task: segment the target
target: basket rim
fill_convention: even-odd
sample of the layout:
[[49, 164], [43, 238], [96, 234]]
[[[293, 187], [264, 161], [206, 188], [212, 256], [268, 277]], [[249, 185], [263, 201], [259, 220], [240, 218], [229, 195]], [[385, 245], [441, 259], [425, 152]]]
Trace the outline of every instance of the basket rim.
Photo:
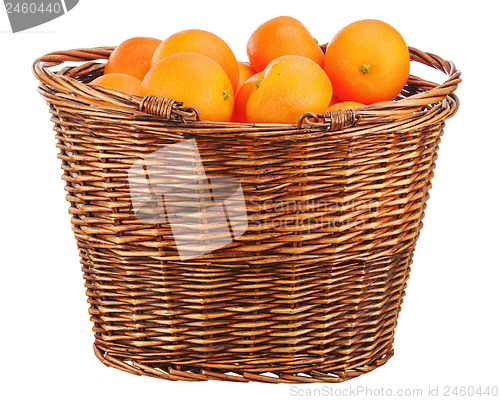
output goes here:
[[[443, 119], [448, 119], [456, 113], [459, 103], [458, 97], [454, 93], [461, 81], [461, 73], [452, 61], [446, 60], [435, 54], [408, 47], [411, 61], [417, 62], [445, 73], [448, 78], [441, 84], [425, 80], [416, 76], [410, 75], [407, 84], [414, 84], [426, 89], [404, 96], [399, 96], [398, 100], [363, 106], [359, 108], [318, 114], [308, 112], [303, 114], [296, 124], [275, 123], [219, 122], [200, 120], [196, 108], [188, 106], [184, 107], [181, 101], [153, 96], [136, 96], [106, 87], [89, 85], [73, 77], [87, 68], [94, 70], [102, 69], [106, 65], [95, 61], [108, 59], [115, 46], [103, 46], [105, 47], [83, 48], [52, 52], [38, 58], [32, 64], [33, 73], [40, 83], [40, 87], [52, 88], [66, 95], [70, 94], [99, 107], [103, 110], [117, 107], [160, 117], [171, 122], [170, 115], [174, 115], [184, 123], [189, 122], [201, 127], [226, 128], [239, 128], [300, 130], [304, 123], [311, 128], [330, 128], [329, 131], [336, 131], [355, 126], [360, 119], [372, 121], [377, 118], [390, 116], [396, 114], [407, 115], [409, 111], [416, 111], [448, 100], [449, 104], [442, 108], [448, 111]], [[169, 104], [168, 113], [169, 118], [165, 118], [165, 113], [161, 114], [144, 107], [147, 98], [154, 98], [155, 103], [165, 111], [165, 104]], [[49, 69], [67, 62], [82, 62], [81, 66], [65, 67], [55, 72]], [[102, 103], [95, 104], [96, 100]], [[319, 47], [325, 48], [326, 44]]]

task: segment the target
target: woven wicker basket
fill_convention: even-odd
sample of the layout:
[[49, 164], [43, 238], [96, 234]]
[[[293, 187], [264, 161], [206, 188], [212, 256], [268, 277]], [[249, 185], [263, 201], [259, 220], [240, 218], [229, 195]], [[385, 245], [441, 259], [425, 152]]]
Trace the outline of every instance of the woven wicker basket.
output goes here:
[[[385, 363], [393, 354], [394, 333], [428, 196], [444, 121], [457, 111], [458, 100], [454, 93], [461, 78], [453, 63], [410, 47], [411, 59], [447, 73], [449, 79], [440, 85], [411, 76], [398, 101], [320, 115], [305, 113], [297, 125], [200, 122], [196, 110], [169, 99], [130, 96], [107, 88], [87, 86], [88, 82], [102, 74], [104, 65], [113, 47], [53, 52], [34, 61], [34, 73], [40, 81], [39, 92], [49, 104], [62, 163], [73, 230], [77, 240], [95, 335], [94, 353], [105, 364], [133, 374], [173, 380], [214, 380], [298, 383], [313, 382], [337, 382], [356, 377]], [[187, 259], [180, 257], [170, 221], [142, 220], [134, 210], [130, 187], [130, 167], [157, 151], [195, 138], [207, 180], [213, 184], [219, 176], [238, 180], [243, 192], [247, 218], [244, 232], [222, 247]], [[51, 69], [67, 62], [74, 63], [55, 72]], [[212, 229], [211, 222], [204, 220], [206, 229]]]

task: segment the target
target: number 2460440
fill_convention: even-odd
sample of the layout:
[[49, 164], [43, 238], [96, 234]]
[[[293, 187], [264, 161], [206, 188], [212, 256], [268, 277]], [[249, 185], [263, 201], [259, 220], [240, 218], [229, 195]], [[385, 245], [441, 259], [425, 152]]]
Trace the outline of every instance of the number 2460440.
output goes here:
[[38, 4], [34, 3], [5, 3], [7, 14], [17, 13], [18, 14], [25, 14], [52, 13], [59, 14], [61, 11], [61, 3], [52, 3], [42, 3]]
[[449, 397], [471, 397], [475, 395], [486, 396], [493, 396], [495, 397], [499, 395], [499, 388], [496, 386], [481, 386], [477, 387], [471, 386], [444, 386], [444, 396]]

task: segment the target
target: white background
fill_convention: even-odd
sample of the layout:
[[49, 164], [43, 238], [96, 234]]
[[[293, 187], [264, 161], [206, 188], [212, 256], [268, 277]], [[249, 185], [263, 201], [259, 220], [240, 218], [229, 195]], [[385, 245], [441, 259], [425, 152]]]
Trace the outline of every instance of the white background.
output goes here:
[[[396, 332], [395, 355], [385, 366], [349, 382], [333, 385], [302, 385], [300, 389], [361, 387], [390, 390], [420, 388], [427, 394], [428, 388], [438, 386], [441, 398], [446, 386], [500, 386], [499, 303], [499, 218], [498, 203], [500, 136], [498, 113], [499, 78], [498, 23], [493, 1], [456, 2], [428, 1], [263, 1], [118, 1], [80, 0], [80, 4], [66, 15], [29, 31], [12, 34], [2, 4], [0, 8], [0, 47], [1, 221], [1, 314], [0, 397], [7, 399], [169, 399], [194, 398], [281, 399], [296, 398], [296, 388], [288, 385], [172, 382], [134, 376], [102, 365], [92, 353], [93, 339], [76, 245], [71, 229], [55, 141], [47, 106], [36, 90], [37, 82], [30, 70], [35, 58], [51, 51], [117, 44], [131, 36], [154, 36], [162, 39], [181, 29], [200, 28], [215, 32], [229, 43], [239, 60], [246, 60], [245, 49], [247, 38], [260, 23], [279, 15], [289, 15], [300, 19], [321, 43], [328, 42], [336, 31], [350, 22], [365, 18], [382, 19], [396, 27], [410, 45], [454, 61], [463, 74], [463, 81], [458, 90], [461, 106], [456, 116], [448, 121], [443, 137], [423, 228], [417, 246], [406, 296]], [[442, 81], [446, 77], [427, 68], [417, 72], [425, 77]]]

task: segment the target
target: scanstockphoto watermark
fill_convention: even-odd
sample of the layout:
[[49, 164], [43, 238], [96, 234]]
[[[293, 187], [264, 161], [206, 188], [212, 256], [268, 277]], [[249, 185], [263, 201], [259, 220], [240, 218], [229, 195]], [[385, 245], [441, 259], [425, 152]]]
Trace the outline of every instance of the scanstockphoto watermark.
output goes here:
[[291, 386], [289, 393], [290, 397], [303, 398], [329, 398], [352, 397], [391, 397], [395, 396], [402, 397], [423, 397], [425, 392], [423, 388], [391, 388], [381, 387], [373, 388], [366, 386], [360, 386], [338, 387], [327, 385], [320, 386], [322, 387], [307, 388], [296, 386]]
[[308, 198], [292, 197], [287, 200], [269, 199], [264, 200], [258, 195], [246, 198], [240, 181], [234, 177], [208, 175], [203, 164], [196, 140], [191, 139], [167, 145], [137, 160], [128, 170], [128, 182], [132, 206], [136, 219], [143, 223], [170, 226], [180, 260], [183, 261], [213, 252], [231, 243], [241, 237], [248, 229], [272, 232], [298, 232], [302, 235], [322, 235], [337, 231], [344, 231], [352, 227], [369, 227], [370, 221], [378, 212], [379, 202], [371, 200], [347, 200], [343, 198], [322, 197]]
[[377, 215], [379, 208], [379, 202], [375, 200], [349, 200], [337, 201], [329, 199], [285, 200], [268, 200], [262, 201], [258, 196], [252, 196], [249, 201], [250, 206], [253, 211], [249, 216], [255, 225], [263, 229], [274, 230], [278, 231], [289, 228], [298, 228], [303, 233], [310, 233], [318, 229], [332, 231], [345, 229], [355, 226], [359, 229], [365, 227], [369, 222], [372, 215]]
[[499, 390], [498, 386], [483, 385], [456, 385], [430, 386], [418, 388], [416, 387], [386, 387], [382, 386], [376, 387], [370, 387], [361, 385], [344, 387], [339, 387], [332, 385], [323, 385], [319, 387], [305, 387], [293, 385], [289, 389], [289, 396], [296, 398], [340, 398], [344, 397], [377, 398], [395, 397], [396, 398], [418, 398], [439, 397], [462, 398], [480, 397], [489, 398], [499, 398]]

